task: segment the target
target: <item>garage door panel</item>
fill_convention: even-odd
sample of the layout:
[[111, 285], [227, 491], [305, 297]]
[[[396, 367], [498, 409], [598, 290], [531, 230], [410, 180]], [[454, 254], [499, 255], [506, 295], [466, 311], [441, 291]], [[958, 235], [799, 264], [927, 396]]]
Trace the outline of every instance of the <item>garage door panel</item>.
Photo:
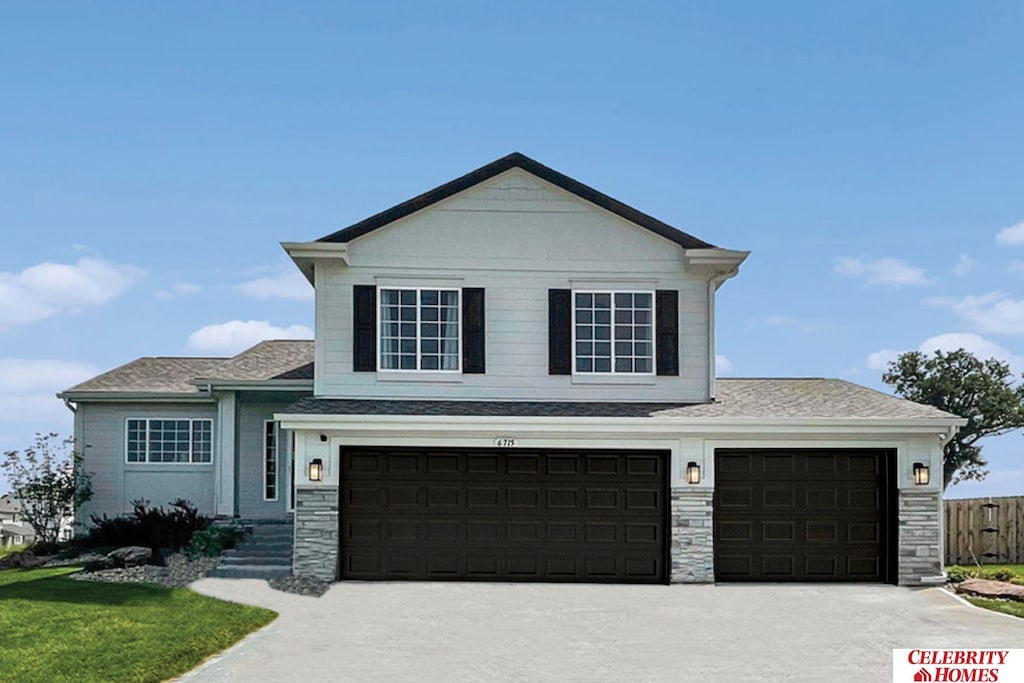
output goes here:
[[[377, 449], [342, 448], [342, 463], [359, 461], [363, 470], [341, 472], [341, 526], [355, 531], [341, 534], [341, 578], [368, 579], [404, 579], [665, 582], [668, 577], [667, 546], [667, 451], [533, 451]], [[358, 460], [364, 450], [372, 456]]]
[[718, 450], [715, 455], [714, 541], [715, 575], [721, 581], [882, 581], [889, 555], [886, 546], [887, 497], [884, 493], [885, 473], [895, 455], [894, 451], [872, 450]]

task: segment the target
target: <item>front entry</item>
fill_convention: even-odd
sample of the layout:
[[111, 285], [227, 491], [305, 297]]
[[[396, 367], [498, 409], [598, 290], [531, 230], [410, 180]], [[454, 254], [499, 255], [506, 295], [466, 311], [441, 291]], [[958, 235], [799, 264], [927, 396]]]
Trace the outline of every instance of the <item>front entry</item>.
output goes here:
[[341, 448], [340, 575], [342, 579], [452, 580], [664, 583], [668, 582], [667, 451], [615, 451], [369, 448]]

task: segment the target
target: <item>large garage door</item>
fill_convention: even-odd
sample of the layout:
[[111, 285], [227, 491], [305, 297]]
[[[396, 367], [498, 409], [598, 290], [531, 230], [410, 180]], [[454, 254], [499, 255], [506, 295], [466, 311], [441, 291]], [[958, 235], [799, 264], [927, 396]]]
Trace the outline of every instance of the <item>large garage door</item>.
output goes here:
[[578, 451], [370, 449], [341, 447], [340, 576], [345, 579], [549, 581], [667, 583], [667, 451]]
[[715, 456], [714, 543], [715, 577], [721, 581], [845, 581], [894, 582], [895, 574], [894, 528], [891, 519], [896, 512], [891, 498], [896, 488], [891, 484], [895, 465], [895, 452], [874, 450], [718, 450]]

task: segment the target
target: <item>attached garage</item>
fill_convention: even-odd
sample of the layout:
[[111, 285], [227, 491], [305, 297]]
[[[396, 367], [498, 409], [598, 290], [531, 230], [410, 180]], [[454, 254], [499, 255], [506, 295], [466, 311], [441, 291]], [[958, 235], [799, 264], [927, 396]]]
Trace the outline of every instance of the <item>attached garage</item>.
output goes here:
[[573, 582], [665, 583], [669, 582], [668, 451], [371, 448], [340, 447], [339, 574], [342, 579], [379, 580], [461, 580]]
[[714, 575], [718, 581], [821, 582], [897, 582], [897, 549], [896, 454], [895, 450], [790, 449], [719, 449], [715, 451], [714, 542]]

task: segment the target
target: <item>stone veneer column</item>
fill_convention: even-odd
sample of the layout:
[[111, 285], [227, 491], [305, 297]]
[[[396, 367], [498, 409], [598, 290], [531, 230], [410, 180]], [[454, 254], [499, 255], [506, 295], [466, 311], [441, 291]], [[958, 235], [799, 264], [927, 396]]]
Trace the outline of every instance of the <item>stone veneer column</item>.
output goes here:
[[294, 576], [306, 576], [328, 581], [336, 581], [339, 553], [339, 513], [338, 502], [339, 494], [337, 486], [327, 486], [305, 487], [296, 487], [295, 497], [293, 571]]
[[713, 511], [712, 502], [713, 490], [706, 488], [685, 487], [671, 489], [671, 583], [708, 583], [714, 581], [713, 548]]
[[944, 583], [942, 535], [942, 509], [940, 493], [935, 491], [920, 491], [907, 489], [899, 491], [899, 542], [898, 583], [902, 585], [914, 585]]

